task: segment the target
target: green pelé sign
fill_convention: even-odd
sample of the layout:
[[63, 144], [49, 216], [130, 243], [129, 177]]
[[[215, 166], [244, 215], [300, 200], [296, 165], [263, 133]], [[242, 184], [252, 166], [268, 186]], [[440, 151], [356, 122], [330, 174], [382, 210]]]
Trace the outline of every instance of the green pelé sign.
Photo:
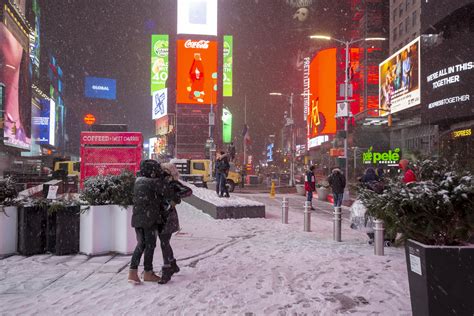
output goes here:
[[363, 163], [366, 164], [375, 164], [396, 165], [399, 163], [401, 154], [400, 148], [397, 148], [383, 152], [379, 152], [373, 151], [373, 147], [371, 147], [365, 152], [363, 152]]

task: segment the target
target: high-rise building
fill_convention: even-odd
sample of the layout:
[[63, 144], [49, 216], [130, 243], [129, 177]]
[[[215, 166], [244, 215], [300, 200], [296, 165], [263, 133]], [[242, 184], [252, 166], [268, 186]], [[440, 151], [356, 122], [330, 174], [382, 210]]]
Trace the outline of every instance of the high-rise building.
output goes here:
[[421, 26], [420, 22], [421, 10], [421, 0], [390, 0], [390, 54], [392, 54], [420, 35]]

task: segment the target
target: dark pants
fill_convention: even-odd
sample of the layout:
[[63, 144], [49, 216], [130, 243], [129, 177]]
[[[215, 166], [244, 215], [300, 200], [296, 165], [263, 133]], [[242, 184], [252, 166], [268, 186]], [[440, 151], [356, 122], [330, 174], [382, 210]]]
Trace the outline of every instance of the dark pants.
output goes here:
[[171, 234], [159, 234], [160, 244], [162, 252], [163, 260], [163, 265], [165, 266], [169, 266], [171, 262], [175, 260], [172, 248], [170, 244]]
[[341, 207], [343, 199], [343, 193], [333, 193], [334, 207]]
[[218, 173], [217, 176], [217, 183], [218, 191], [217, 193], [221, 196], [223, 196], [225, 194], [226, 196], [230, 194], [229, 193], [226, 186], [226, 177], [225, 173]]
[[131, 261], [130, 265], [130, 269], [137, 269], [142, 255], [144, 252], [144, 271], [153, 271], [153, 257], [156, 244], [157, 233], [155, 228], [135, 228], [136, 235], [137, 239], [137, 245], [134, 251]]
[[309, 191], [305, 192], [307, 193], [307, 201], [312, 202], [313, 195], [313, 191]]

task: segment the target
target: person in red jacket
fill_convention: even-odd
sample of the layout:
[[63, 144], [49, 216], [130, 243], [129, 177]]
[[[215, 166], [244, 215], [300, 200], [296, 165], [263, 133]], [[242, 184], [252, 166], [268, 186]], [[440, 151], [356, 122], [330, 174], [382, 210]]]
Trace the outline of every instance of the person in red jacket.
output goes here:
[[410, 183], [415, 182], [417, 181], [416, 176], [414, 172], [410, 167], [409, 161], [406, 159], [402, 159], [401, 161], [400, 159], [399, 166], [400, 168], [404, 173], [402, 181], [406, 184]]
[[307, 201], [309, 201], [311, 205], [311, 210], [315, 210], [312, 204], [313, 193], [316, 189], [316, 183], [315, 176], [314, 172], [316, 167], [313, 164], [306, 173], [305, 178], [305, 188], [307, 199]]

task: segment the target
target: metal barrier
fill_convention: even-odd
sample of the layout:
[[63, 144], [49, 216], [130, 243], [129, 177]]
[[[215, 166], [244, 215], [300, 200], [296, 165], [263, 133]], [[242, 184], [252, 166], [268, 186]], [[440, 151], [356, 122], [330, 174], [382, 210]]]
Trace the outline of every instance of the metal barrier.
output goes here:
[[311, 203], [310, 201], [306, 201], [304, 207], [304, 231], [307, 232], [311, 232]]
[[334, 210], [334, 215], [333, 234], [333, 240], [339, 242], [341, 242], [341, 207], [335, 207]]
[[284, 224], [288, 224], [288, 216], [289, 206], [289, 202], [288, 198], [284, 197], [283, 196], [282, 205], [282, 223]]
[[374, 251], [375, 255], [384, 256], [384, 230], [383, 221], [378, 219], [374, 221], [375, 226], [374, 229]]

